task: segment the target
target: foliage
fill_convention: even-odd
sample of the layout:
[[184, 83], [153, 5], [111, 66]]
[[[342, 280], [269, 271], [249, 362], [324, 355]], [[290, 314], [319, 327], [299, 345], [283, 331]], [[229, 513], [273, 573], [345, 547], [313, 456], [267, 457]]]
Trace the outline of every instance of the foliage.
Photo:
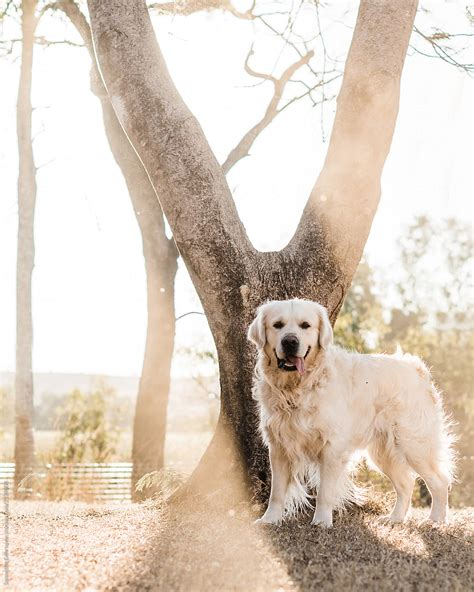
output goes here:
[[[6, 400], [7, 396], [6, 390], [4, 387], [0, 387], [0, 418], [4, 419], [3, 418], [5, 413]], [[1, 441], [4, 435], [3, 425], [3, 421], [2, 421], [0, 423], [0, 441]]]
[[[62, 408], [70, 393], [64, 393], [43, 392], [41, 395], [39, 404], [35, 404], [34, 417], [34, 424], [35, 430], [47, 430], [62, 429], [64, 426], [65, 418], [63, 413], [62, 415]], [[61, 414], [61, 418], [57, 417]]]
[[347, 295], [342, 309], [337, 320], [334, 331], [335, 342], [347, 349], [366, 353], [377, 348], [379, 340], [385, 335], [387, 329], [382, 316], [382, 306], [374, 292], [374, 279], [372, 270], [366, 261], [361, 261], [354, 277], [351, 289]]
[[0, 442], [1, 446], [0, 451], [0, 460], [9, 460], [8, 456], [5, 450], [5, 443], [7, 430], [10, 430], [14, 420], [14, 402], [13, 391], [10, 385], [6, 386], [0, 386]]
[[403, 311], [404, 316], [413, 321], [407, 325], [423, 322], [441, 329], [459, 328], [463, 330], [473, 326], [473, 307], [472, 260], [473, 246], [472, 227], [452, 218], [436, 222], [425, 216], [418, 216], [408, 227], [406, 232], [398, 239], [402, 273], [402, 277], [395, 287], [396, 296], [400, 303], [398, 312]]
[[167, 499], [183, 484], [186, 479], [182, 473], [169, 468], [145, 474], [137, 481], [135, 489], [141, 492], [147, 490], [148, 495], [151, 491], [155, 499]]
[[50, 500], [77, 499], [93, 502], [97, 493], [94, 477], [86, 467], [80, 467], [81, 463], [106, 463], [111, 461], [116, 452], [116, 446], [120, 434], [119, 425], [122, 413], [116, 402], [116, 394], [114, 389], [107, 385], [104, 381], [100, 381], [95, 389], [85, 393], [77, 389], [73, 390], [66, 398], [65, 404], [58, 410], [56, 422], [60, 430], [60, 435], [51, 452], [42, 460], [48, 464], [29, 475], [20, 485], [36, 497]]
[[115, 390], [101, 381], [96, 389], [88, 393], [84, 393], [77, 389], [70, 393], [58, 417], [58, 423], [64, 423], [59, 440], [52, 454], [52, 461], [58, 463], [105, 462], [109, 461], [115, 453], [115, 448], [119, 434], [116, 418], [119, 414], [119, 409], [114, 405], [116, 396]]

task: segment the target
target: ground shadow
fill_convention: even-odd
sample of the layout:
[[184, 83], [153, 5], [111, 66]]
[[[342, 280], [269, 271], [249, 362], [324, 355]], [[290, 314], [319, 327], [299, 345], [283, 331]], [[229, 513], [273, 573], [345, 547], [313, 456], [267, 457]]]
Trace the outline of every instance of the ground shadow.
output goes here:
[[456, 522], [449, 526], [420, 525], [420, 521], [428, 515], [428, 510], [416, 510], [413, 518], [403, 525], [393, 525], [382, 522], [377, 514], [356, 509], [336, 518], [334, 528], [330, 530], [316, 528], [303, 519], [295, 525], [285, 525], [279, 528], [272, 527], [271, 539], [274, 550], [281, 557], [296, 588], [303, 591], [328, 590], [472, 590], [474, 585], [472, 565], [473, 550], [472, 541], [466, 534], [469, 518], [466, 511], [465, 521], [461, 514], [457, 514]]
[[379, 510], [369, 505], [365, 510], [354, 509], [336, 517], [334, 529], [326, 530], [310, 525], [310, 515], [277, 527], [253, 525], [254, 510], [243, 504], [227, 512], [217, 511], [212, 503], [206, 507], [174, 506], [161, 513], [156, 530], [144, 541], [133, 570], [118, 571], [116, 580], [107, 587], [111, 590], [211, 591], [216, 590], [256, 591], [317, 590], [468, 590], [474, 587], [472, 572], [472, 540], [466, 535], [472, 512], [458, 511], [453, 525], [437, 527], [418, 524], [427, 511], [416, 510], [414, 519], [404, 525], [392, 526], [379, 521]]

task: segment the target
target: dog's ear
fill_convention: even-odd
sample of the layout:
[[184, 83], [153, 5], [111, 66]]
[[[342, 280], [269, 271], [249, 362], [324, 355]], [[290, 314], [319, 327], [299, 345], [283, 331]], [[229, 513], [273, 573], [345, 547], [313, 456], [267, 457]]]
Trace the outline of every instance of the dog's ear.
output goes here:
[[259, 349], [263, 349], [266, 343], [265, 319], [263, 307], [260, 307], [257, 311], [257, 315], [249, 327], [247, 336], [249, 340], [256, 344]]
[[319, 335], [318, 339], [320, 347], [325, 350], [333, 343], [333, 332], [332, 327], [330, 323], [329, 318], [327, 311], [324, 307], [319, 307], [318, 315], [319, 319]]

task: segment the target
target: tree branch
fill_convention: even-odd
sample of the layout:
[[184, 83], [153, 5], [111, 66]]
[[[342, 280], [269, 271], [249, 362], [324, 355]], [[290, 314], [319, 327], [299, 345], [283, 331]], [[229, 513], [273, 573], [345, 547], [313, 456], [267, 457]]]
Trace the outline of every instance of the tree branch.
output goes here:
[[448, 40], [457, 37], [470, 37], [474, 34], [451, 34], [443, 32], [437, 32], [430, 35], [425, 34], [414, 25], [413, 31], [429, 44], [433, 48], [434, 54], [427, 54], [412, 45], [410, 46], [413, 50], [421, 55], [428, 57], [432, 57], [441, 59], [449, 64], [454, 66], [459, 69], [465, 71], [467, 74], [472, 75], [474, 68], [474, 63], [464, 63], [460, 62], [455, 58], [456, 52], [450, 48], [451, 53], [438, 42], [441, 40]]
[[308, 64], [314, 53], [312, 49], [285, 70], [279, 79], [275, 78], [274, 76], [255, 72], [249, 65], [248, 61], [253, 52], [251, 48], [245, 61], [245, 70], [249, 75], [271, 81], [274, 87], [274, 91], [266, 110], [261, 120], [256, 124], [244, 135], [236, 146], [231, 150], [222, 166], [224, 172], [226, 175], [238, 161], [247, 156], [253, 144], [259, 135], [273, 120], [279, 113], [279, 106], [285, 87], [294, 74], [304, 65]]
[[95, 64], [95, 55], [93, 47], [92, 35], [88, 21], [78, 5], [74, 0], [61, 0], [51, 5], [51, 6], [62, 11], [69, 19], [79, 34], [83, 41], [83, 42], [87, 49], [94, 64]]
[[80, 43], [76, 43], [72, 41], [66, 39], [56, 40], [49, 40], [43, 36], [35, 36], [35, 43], [44, 47], [48, 47], [56, 45], [68, 45], [74, 47], [84, 47], [84, 45]]

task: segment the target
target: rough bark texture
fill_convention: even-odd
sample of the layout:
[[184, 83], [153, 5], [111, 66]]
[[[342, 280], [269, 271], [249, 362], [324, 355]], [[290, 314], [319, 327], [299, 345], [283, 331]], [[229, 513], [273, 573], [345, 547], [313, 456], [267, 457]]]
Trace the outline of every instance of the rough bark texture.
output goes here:
[[35, 16], [36, 0], [24, 0], [21, 5], [22, 9], [21, 25], [22, 29], [22, 45], [21, 66], [17, 105], [17, 132], [19, 156], [18, 196], [17, 278], [16, 295], [16, 364], [15, 387], [15, 462], [14, 493], [16, 498], [22, 498], [23, 494], [18, 489], [18, 485], [33, 469], [35, 461], [33, 426], [33, 385], [32, 362], [33, 333], [32, 312], [32, 276], [34, 264], [34, 218], [36, 198], [36, 169], [34, 161], [32, 142], [32, 111], [31, 96], [34, 38], [37, 21]]
[[89, 24], [76, 3], [71, 0], [64, 0], [58, 4], [80, 34], [92, 60], [91, 71], [91, 89], [100, 100], [106, 136], [113, 155], [124, 177], [141, 233], [146, 274], [147, 294], [147, 332], [143, 366], [137, 396], [133, 429], [132, 456], [133, 465], [132, 482], [132, 498], [138, 500], [151, 495], [149, 490], [143, 493], [135, 491], [135, 483], [145, 474], [163, 468], [168, 398], [169, 394], [171, 359], [174, 347], [175, 327], [174, 290], [178, 253], [174, 241], [167, 238], [162, 210], [154, 189], [141, 162], [118, 121], [97, 68]]
[[252, 247], [239, 218], [222, 170], [208, 145], [200, 126], [181, 99], [170, 77], [158, 45], [144, 2], [129, 3], [123, 0], [105, 3], [98, 0], [88, 0], [95, 48], [103, 77], [116, 114], [142, 161], [155, 188], [179, 249], [203, 304], [218, 351], [221, 388], [221, 412], [216, 433], [188, 487], [211, 490], [247, 482], [256, 496], [265, 490], [268, 479], [267, 459], [256, 431], [255, 409], [250, 395], [254, 354], [246, 339], [246, 330], [258, 304], [269, 298], [307, 297], [326, 305], [334, 322], [361, 255], [379, 199], [381, 173], [390, 145], [398, 109], [400, 77], [416, 9], [416, 1], [362, 0], [347, 63], [326, 162], [308, 202], [295, 235], [281, 252], [259, 253]]

